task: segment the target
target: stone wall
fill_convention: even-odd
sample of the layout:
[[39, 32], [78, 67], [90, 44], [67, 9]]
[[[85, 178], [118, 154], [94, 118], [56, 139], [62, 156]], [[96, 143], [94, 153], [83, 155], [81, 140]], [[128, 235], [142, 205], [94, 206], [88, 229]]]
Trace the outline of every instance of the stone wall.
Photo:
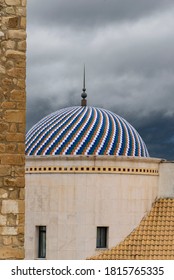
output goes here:
[[25, 89], [26, 67], [26, 0], [0, 0], [0, 259], [24, 259], [24, 191], [25, 181], [24, 172], [25, 157], [24, 153], [25, 133], [25, 118], [26, 98]]

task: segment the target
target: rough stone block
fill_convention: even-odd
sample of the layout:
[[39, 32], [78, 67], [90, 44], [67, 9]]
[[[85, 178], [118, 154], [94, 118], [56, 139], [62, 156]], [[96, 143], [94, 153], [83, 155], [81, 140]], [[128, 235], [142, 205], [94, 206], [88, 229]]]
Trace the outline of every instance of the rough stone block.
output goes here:
[[26, 41], [25, 40], [23, 41], [18, 42], [18, 46], [17, 44], [18, 50], [22, 50], [25, 51], [26, 49]]
[[25, 179], [22, 177], [19, 177], [15, 178], [5, 178], [4, 181], [4, 186], [7, 187], [14, 187], [23, 188], [25, 185]]
[[16, 39], [23, 40], [21, 39], [25, 40], [26, 38], [26, 32], [22, 30], [9, 30], [8, 33], [8, 38], [11, 39]]
[[17, 145], [14, 143], [9, 143], [11, 144], [7, 144], [6, 147], [6, 153], [9, 153], [7, 154], [11, 153], [10, 154], [13, 153], [17, 150], [16, 149]]
[[0, 226], [2, 226], [6, 225], [7, 221], [7, 217], [3, 215], [0, 214]]
[[7, 214], [11, 213], [15, 214], [19, 213], [19, 208], [18, 201], [14, 200], [3, 200], [2, 202], [1, 213], [3, 214]]
[[[11, 77], [12, 77], [19, 78], [17, 77], [21, 78], [25, 78], [26, 74], [23, 68], [13, 68], [9, 70], [7, 70], [7, 74]], [[23, 61], [22, 63], [24, 63]]]
[[17, 150], [19, 154], [25, 154], [25, 144], [20, 143], [22, 144], [20, 144], [19, 142]]
[[7, 60], [6, 65], [6, 70], [10, 70], [10, 69], [14, 68], [14, 62], [11, 58], [10, 60]]
[[4, 189], [0, 189], [0, 198], [6, 199], [7, 197], [8, 199], [8, 191]]
[[7, 61], [7, 59], [4, 55], [3, 57], [2, 55], [1, 60], [3, 63]]
[[12, 242], [13, 246], [16, 246], [21, 247], [22, 246], [24, 242], [24, 238], [23, 234], [18, 234], [17, 236], [13, 236], [12, 238]]
[[17, 133], [17, 124], [15, 123], [14, 123], [10, 124], [10, 126], [9, 131], [13, 133]]
[[9, 125], [8, 124], [4, 122], [0, 122], [0, 133], [3, 133], [8, 131], [9, 127]]
[[5, 77], [2, 81], [2, 85], [9, 86], [11, 86], [13, 84], [12, 79], [6, 78]]
[[26, 64], [26, 61], [23, 59], [19, 60], [18, 59], [15, 63], [15, 67], [20, 68], [25, 68]]
[[[18, 204], [19, 212], [17, 213], [19, 213], [22, 214], [20, 213], [24, 214], [25, 212], [25, 204], [24, 200], [18, 200]], [[22, 232], [19, 233], [24, 233], [24, 228]]]
[[9, 40], [7, 41], [6, 42], [6, 48], [10, 49], [14, 49], [15, 47], [15, 43], [16, 45], [15, 41]]
[[4, 153], [6, 149], [5, 144], [1, 143], [0, 144], [0, 153]]
[[23, 111], [15, 110], [7, 110], [4, 115], [4, 119], [6, 122], [10, 122], [23, 123], [25, 120], [25, 116]]
[[26, 9], [23, 7], [17, 7], [16, 10], [16, 14], [20, 16], [24, 16], [25, 18], [26, 14]]
[[11, 167], [7, 165], [0, 165], [0, 176], [9, 176], [11, 172]]
[[17, 83], [17, 86], [22, 89], [25, 89], [25, 80], [22, 79], [22, 80], [19, 79]]
[[4, 37], [5, 33], [4, 35], [4, 32], [0, 31], [0, 37]]
[[22, 6], [25, 6], [26, 8], [26, 0], [22, 0]]
[[5, 141], [6, 137], [4, 134], [0, 134], [0, 141], [3, 142]]
[[22, 214], [18, 214], [18, 224], [24, 225], [25, 221], [25, 215], [23, 212]]
[[18, 131], [22, 133], [25, 133], [25, 127], [24, 123], [20, 123], [18, 126]]
[[6, 14], [13, 15], [17, 14], [16, 13], [14, 7], [7, 7], [5, 10]]
[[14, 178], [8, 177], [10, 178], [4, 178], [4, 186], [7, 187], [15, 187], [16, 185], [16, 179]]
[[21, 17], [21, 20], [20, 27], [24, 29], [26, 28], [26, 17]]
[[[3, 180], [2, 176], [1, 178], [0, 176], [0, 188], [4, 187]], [[0, 197], [1, 199], [1, 194]], [[0, 191], [0, 193], [1, 193], [1, 192]], [[2, 198], [3, 198], [3, 197], [2, 196]], [[5, 198], [5, 197], [4, 196], [4, 198]]]
[[4, 236], [3, 239], [3, 245], [11, 245], [13, 242], [12, 237], [10, 236]]
[[26, 109], [25, 108], [25, 102], [24, 101], [21, 101], [17, 102], [17, 109], [22, 110]]
[[25, 101], [25, 94], [24, 90], [14, 90], [16, 89], [12, 90], [10, 99], [13, 101]]
[[[20, 51], [14, 50], [7, 50], [6, 53], [6, 57], [9, 58], [16, 59], [20, 59], [21, 57], [25, 58], [25, 53]], [[12, 32], [14, 32], [13, 30]]]
[[0, 234], [5, 235], [17, 235], [18, 231], [17, 232], [17, 227], [5, 226], [1, 228], [0, 229]]
[[22, 166], [15, 166], [14, 169], [14, 174], [15, 176], [24, 177], [25, 173], [25, 168]]
[[7, 217], [7, 226], [17, 226], [18, 224], [17, 215], [15, 214], [8, 214]]
[[17, 28], [17, 27], [19, 23], [19, 17], [12, 17], [8, 19], [8, 27], [11, 28]]
[[5, 74], [6, 72], [6, 70], [4, 66], [0, 65], [0, 74]]
[[5, 246], [4, 247], [0, 247], [0, 259], [23, 259], [24, 257], [24, 249], [19, 247]]
[[7, 133], [6, 136], [7, 141], [12, 142], [23, 142], [25, 137], [23, 133]]
[[3, 92], [1, 92], [2, 87], [1, 89], [0, 87], [0, 101], [1, 103], [4, 99], [4, 95]]
[[19, 198], [21, 199], [25, 199], [25, 189], [23, 188], [20, 189]]
[[5, 0], [5, 3], [10, 6], [16, 6], [20, 5], [20, 0]]
[[24, 226], [18, 226], [18, 234], [22, 235], [23, 233], [24, 235]]
[[22, 177], [18, 177], [17, 180], [17, 187], [20, 188], [24, 188], [25, 186], [25, 178], [23, 175]]
[[25, 161], [25, 159], [24, 155], [12, 154], [8, 154], [6, 155], [2, 154], [1, 157], [1, 161], [2, 165], [24, 165]]
[[16, 104], [14, 102], [10, 102], [6, 101], [8, 102], [2, 102], [1, 107], [1, 108], [8, 109], [15, 109], [16, 108]]
[[9, 192], [9, 198], [12, 199], [18, 199], [19, 197], [19, 192], [17, 188]]

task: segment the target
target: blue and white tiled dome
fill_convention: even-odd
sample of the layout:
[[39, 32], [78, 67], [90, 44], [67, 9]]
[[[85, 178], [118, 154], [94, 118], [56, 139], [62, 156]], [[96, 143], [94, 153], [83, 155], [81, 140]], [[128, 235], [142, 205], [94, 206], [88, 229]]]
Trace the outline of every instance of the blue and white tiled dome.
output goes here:
[[26, 155], [102, 155], [131, 156], [137, 156], [148, 157], [149, 155], [145, 144], [136, 130], [125, 120], [119, 116], [107, 110], [88, 106], [77, 106], [75, 107], [70, 107], [59, 110], [45, 117], [31, 128], [27, 134], [26, 139]]

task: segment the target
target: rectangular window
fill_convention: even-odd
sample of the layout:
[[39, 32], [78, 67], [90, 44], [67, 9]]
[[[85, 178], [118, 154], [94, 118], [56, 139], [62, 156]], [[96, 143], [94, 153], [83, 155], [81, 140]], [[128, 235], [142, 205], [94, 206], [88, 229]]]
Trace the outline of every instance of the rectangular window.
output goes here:
[[38, 258], [46, 258], [46, 226], [38, 226]]
[[108, 227], [97, 227], [97, 234], [96, 247], [99, 248], [107, 248], [108, 238]]

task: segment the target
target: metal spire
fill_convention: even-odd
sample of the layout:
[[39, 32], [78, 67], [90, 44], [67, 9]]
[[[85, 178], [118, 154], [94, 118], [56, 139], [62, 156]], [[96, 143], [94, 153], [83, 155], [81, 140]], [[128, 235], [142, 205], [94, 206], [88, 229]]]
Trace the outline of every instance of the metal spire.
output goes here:
[[87, 102], [86, 97], [87, 97], [85, 85], [85, 66], [84, 64], [84, 68], [83, 81], [83, 86], [82, 91], [83, 91], [81, 95], [82, 99], [81, 102], [81, 106], [86, 106], [87, 104]]

